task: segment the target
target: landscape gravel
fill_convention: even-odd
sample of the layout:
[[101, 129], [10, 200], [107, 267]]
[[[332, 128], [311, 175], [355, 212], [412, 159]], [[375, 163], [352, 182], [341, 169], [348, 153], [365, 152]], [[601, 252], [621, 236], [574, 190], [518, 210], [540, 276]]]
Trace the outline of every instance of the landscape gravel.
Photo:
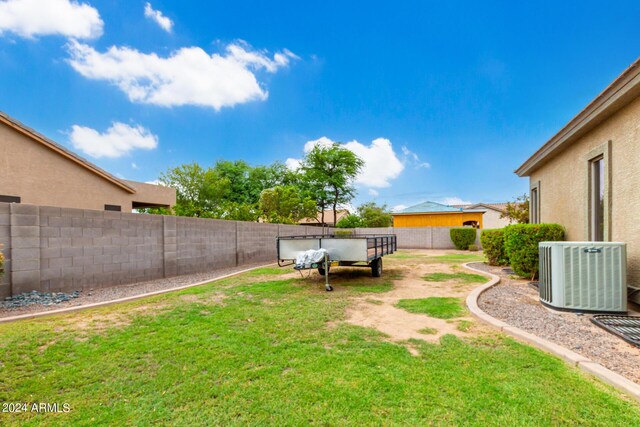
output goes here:
[[136, 296], [152, 292], [170, 289], [189, 285], [204, 281], [210, 280], [254, 267], [269, 265], [264, 263], [254, 263], [231, 268], [219, 269], [212, 271], [155, 280], [111, 287], [79, 289], [66, 293], [47, 293], [33, 292], [17, 295], [0, 301], [0, 318], [9, 317], [25, 314], [29, 314], [114, 300], [127, 297]]
[[[587, 314], [554, 311], [542, 305], [539, 301], [537, 292], [528, 280], [520, 280], [505, 272], [502, 267], [492, 267], [482, 263], [475, 263], [471, 266], [500, 276], [501, 282], [482, 294], [478, 302], [480, 308], [488, 314], [509, 324], [565, 347], [602, 365], [640, 384], [640, 350], [590, 322], [591, 315]], [[640, 313], [630, 310], [629, 315], [640, 315]]]

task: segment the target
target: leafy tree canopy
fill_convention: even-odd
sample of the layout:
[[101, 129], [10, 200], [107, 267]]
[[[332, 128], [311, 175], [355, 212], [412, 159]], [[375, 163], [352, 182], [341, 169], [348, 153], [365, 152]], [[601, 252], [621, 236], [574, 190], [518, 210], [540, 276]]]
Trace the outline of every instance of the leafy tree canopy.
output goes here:
[[349, 203], [355, 196], [356, 190], [353, 182], [365, 163], [351, 151], [336, 143], [329, 146], [316, 145], [304, 158], [301, 166], [303, 186], [308, 195], [316, 201], [317, 210], [322, 213], [322, 222], [324, 222], [324, 210], [330, 207], [333, 211], [333, 224], [337, 223], [337, 206]]
[[521, 224], [529, 223], [529, 196], [525, 194], [521, 196], [516, 198], [515, 201], [507, 203], [505, 210], [505, 212], [500, 215], [500, 218], [508, 218], [510, 222], [513, 222]]

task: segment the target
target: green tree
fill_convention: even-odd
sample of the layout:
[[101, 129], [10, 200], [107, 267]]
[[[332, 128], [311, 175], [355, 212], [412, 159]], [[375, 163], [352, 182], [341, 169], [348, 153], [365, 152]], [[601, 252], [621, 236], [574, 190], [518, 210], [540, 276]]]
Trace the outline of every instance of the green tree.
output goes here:
[[249, 177], [252, 167], [244, 161], [234, 161], [218, 160], [212, 170], [221, 178], [229, 181], [229, 191], [225, 196], [225, 200], [239, 204], [252, 203], [257, 203], [257, 196], [253, 198], [250, 189]]
[[176, 189], [176, 204], [174, 208], [176, 215], [182, 216], [215, 218], [219, 216], [222, 206], [222, 202], [230, 191], [230, 183], [228, 179], [220, 176], [212, 169], [204, 169], [196, 163], [191, 163], [172, 168], [160, 175], [160, 182], [165, 185]]
[[317, 208], [321, 213], [321, 220], [324, 224], [324, 211], [329, 206], [333, 211], [334, 225], [337, 221], [337, 207], [351, 201], [355, 195], [355, 189], [353, 182], [364, 164], [363, 160], [347, 149], [336, 143], [330, 146], [324, 146], [316, 145], [305, 157], [302, 162], [301, 169], [307, 194], [316, 201]]
[[341, 228], [352, 228], [365, 227], [365, 226], [360, 216], [353, 214], [351, 214], [341, 219], [336, 225], [336, 227]]
[[393, 218], [386, 205], [379, 206], [374, 202], [367, 202], [358, 207], [358, 214], [362, 221], [364, 227], [389, 227], [393, 225]]
[[260, 209], [265, 219], [269, 222], [276, 223], [288, 223], [292, 224], [296, 223], [302, 218], [315, 216], [316, 210], [316, 205], [315, 201], [308, 197], [302, 196], [298, 188], [294, 186], [278, 186], [262, 191], [260, 198]]
[[510, 222], [513, 222], [521, 224], [529, 223], [529, 196], [525, 194], [521, 196], [516, 198], [515, 201], [507, 203], [505, 210], [505, 212], [500, 215], [500, 218], [508, 218]]

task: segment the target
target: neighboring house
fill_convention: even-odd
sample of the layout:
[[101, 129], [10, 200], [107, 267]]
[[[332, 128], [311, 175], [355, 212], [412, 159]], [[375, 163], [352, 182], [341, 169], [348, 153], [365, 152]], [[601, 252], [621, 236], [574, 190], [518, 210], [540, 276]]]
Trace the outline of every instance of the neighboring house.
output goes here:
[[0, 113], [0, 202], [24, 203], [59, 207], [130, 212], [135, 208], [154, 207], [169, 207], [175, 205], [176, 199], [175, 189], [167, 187], [120, 179], [3, 113]]
[[487, 209], [479, 208], [465, 209], [428, 201], [393, 213], [393, 227], [417, 227], [440, 226], [446, 227], [465, 226], [472, 226], [478, 228], [483, 228], [483, 215]]
[[530, 189], [530, 219], [532, 223], [559, 223], [566, 228], [566, 241], [619, 241], [627, 243], [628, 263], [628, 279], [630, 284], [640, 285], [640, 222], [636, 216], [637, 210], [640, 206], [640, 59], [638, 59], [580, 112], [515, 171], [521, 177], [529, 177]]
[[507, 203], [475, 203], [477, 204], [451, 205], [454, 207], [461, 208], [465, 211], [477, 209], [484, 209], [485, 211], [482, 218], [482, 227], [485, 229], [491, 229], [502, 228], [508, 225], [512, 222], [509, 218], [500, 218], [506, 211], [506, 207]]
[[[298, 222], [300, 225], [333, 227], [335, 226], [334, 219], [334, 214], [333, 210], [324, 210], [324, 224], [322, 221], [322, 213], [319, 211], [316, 218], [303, 218]], [[337, 222], [351, 214], [347, 209], [337, 209]]]

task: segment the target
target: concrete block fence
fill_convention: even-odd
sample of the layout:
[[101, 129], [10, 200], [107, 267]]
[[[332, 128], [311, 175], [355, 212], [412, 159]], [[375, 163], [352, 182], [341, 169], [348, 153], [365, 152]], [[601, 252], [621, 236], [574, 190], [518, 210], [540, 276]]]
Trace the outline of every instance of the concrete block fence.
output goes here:
[[0, 203], [0, 248], [6, 259], [4, 270], [0, 283], [0, 298], [34, 290], [51, 292], [119, 285], [260, 262], [276, 261], [275, 241], [278, 235], [305, 235], [322, 234], [322, 228], [305, 226], [266, 224], [232, 221], [62, 208], [21, 204]]
[[[398, 249], [455, 249], [455, 246], [451, 240], [450, 235], [450, 229], [458, 227], [414, 227], [400, 228], [388, 227], [386, 228], [356, 228], [355, 232], [360, 235], [371, 234], [395, 234], [397, 237]], [[477, 230], [476, 237], [476, 244], [480, 249], [480, 230]]]
[[[279, 235], [314, 235], [323, 233], [323, 229], [318, 227], [217, 220], [63, 208], [21, 204], [0, 203], [0, 243], [6, 259], [3, 276], [0, 280], [0, 298], [34, 290], [50, 292], [113, 286], [254, 263], [276, 261], [275, 239]], [[449, 227], [426, 228], [411, 228], [356, 229], [357, 234], [397, 234], [399, 248], [453, 248], [449, 235]]]

